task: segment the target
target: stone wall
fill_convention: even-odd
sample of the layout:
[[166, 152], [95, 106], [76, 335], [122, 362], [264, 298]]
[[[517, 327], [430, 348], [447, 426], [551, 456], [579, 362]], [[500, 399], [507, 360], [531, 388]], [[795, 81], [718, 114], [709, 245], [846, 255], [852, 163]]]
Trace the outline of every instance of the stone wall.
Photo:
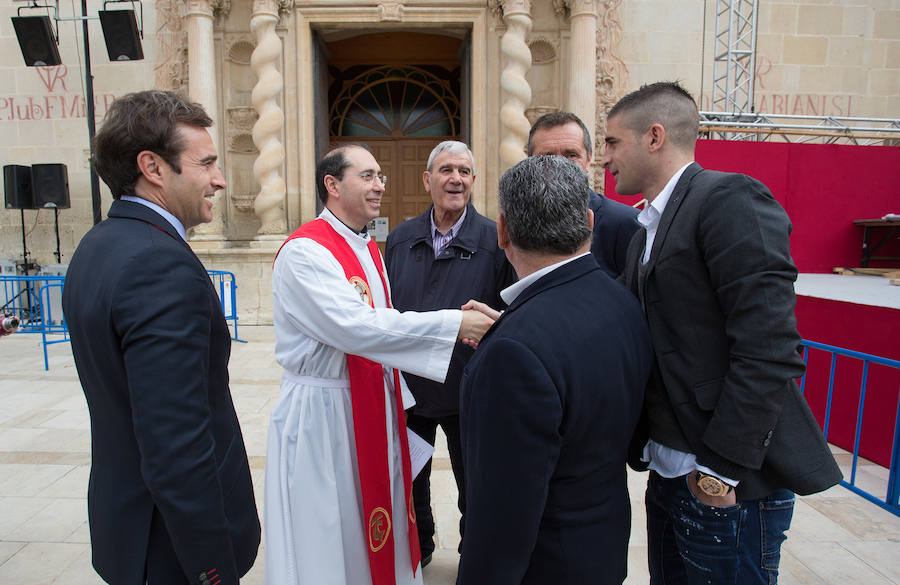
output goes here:
[[[776, 114], [900, 118], [900, 0], [759, 0], [755, 106], [757, 111]], [[312, 217], [315, 207], [311, 159], [304, 156], [313, 146], [311, 72], [311, 20], [332, 11], [336, 17], [322, 25], [330, 29], [385, 30], [391, 27], [433, 31], [442, 27], [441, 17], [472, 26], [472, 116], [476, 130], [472, 146], [481, 162], [475, 203], [489, 216], [496, 214], [495, 187], [503, 169], [499, 153], [503, 131], [499, 114], [503, 101], [499, 81], [505, 63], [500, 41], [507, 28], [497, 10], [503, 2], [410, 0], [379, 11], [369, 2], [360, 2], [358, 13], [346, 3], [295, 2], [293, 12], [282, 17], [276, 30], [284, 46], [278, 67], [285, 80], [280, 105], [284, 110], [286, 208], [291, 230], [299, 219]], [[25, 68], [10, 20], [18, 7], [7, 1], [0, 10], [0, 164], [65, 163], [68, 167], [72, 208], [60, 211], [60, 240], [64, 263], [91, 224], [86, 115], [82, 86], [80, 27], [66, 21], [60, 24], [62, 67]], [[248, 61], [257, 40], [250, 30], [250, 0], [222, 0], [214, 22], [220, 151], [229, 184], [224, 213], [226, 244], [222, 250], [197, 251], [208, 268], [234, 271], [238, 284], [238, 309], [242, 324], [271, 322], [271, 263], [274, 250], [245, 248], [261, 223], [251, 207], [260, 186], [251, 169], [258, 150], [249, 137], [256, 116], [249, 99], [256, 80]], [[598, 91], [597, 134], [602, 134], [604, 112], [623, 94], [651, 81], [679, 79], [707, 110], [711, 103], [716, 0], [597, 0], [598, 68], [593, 74]], [[144, 3], [144, 62], [109, 63], [98, 21], [89, 22], [98, 124], [111, 100], [127, 92], [154, 87], [183, 87], [188, 77], [183, 21], [184, 0], [149, 0]], [[530, 0], [532, 27], [525, 40], [531, 50], [532, 65], [526, 76], [533, 96], [525, 114], [532, 119], [547, 111], [567, 108], [572, 34], [564, 0]], [[42, 264], [56, 263], [52, 211], [24, 211], [30, 260]], [[0, 258], [22, 258], [20, 211], [0, 209]], [[112, 200], [106, 187], [101, 183], [104, 216]], [[89, 8], [93, 16], [103, 3], [91, 0]], [[72, 16], [70, 5], [60, 5], [62, 17]]]
[[[0, 164], [64, 163], [67, 167], [71, 208], [59, 210], [60, 242], [64, 262], [68, 261], [77, 243], [92, 224], [92, 209], [90, 192], [88, 135], [84, 89], [83, 49], [81, 38], [81, 24], [68, 21], [59, 23], [59, 53], [63, 64], [56, 67], [26, 67], [10, 20], [20, 5], [6, 2], [0, 5], [0, 139]], [[145, 59], [141, 61], [113, 63], [109, 61], [99, 20], [89, 21], [91, 59], [94, 82], [95, 118], [99, 126], [110, 101], [126, 93], [153, 87], [156, 44], [154, 40], [155, 12], [151, 4], [143, 10], [145, 35], [142, 44]], [[56, 236], [52, 209], [24, 210], [30, 260], [39, 264], [55, 263]], [[21, 212], [0, 207], [0, 258], [22, 258]], [[104, 215], [111, 201], [111, 195], [101, 180], [102, 211]], [[59, 5], [60, 17], [72, 17], [72, 4], [63, 3]], [[88, 5], [89, 16], [96, 17], [103, 4], [94, 0]], [[41, 11], [29, 10], [22, 15], [42, 15]]]
[[[759, 112], [773, 114], [894, 118], [900, 117], [900, 0], [759, 0], [754, 108]], [[679, 79], [697, 97], [702, 109], [711, 109], [716, 0], [707, 0], [704, 31], [704, 2], [699, 0], [630, 0], [621, 4], [624, 34], [621, 55], [628, 67], [627, 89], [634, 90], [642, 84], [664, 79]]]

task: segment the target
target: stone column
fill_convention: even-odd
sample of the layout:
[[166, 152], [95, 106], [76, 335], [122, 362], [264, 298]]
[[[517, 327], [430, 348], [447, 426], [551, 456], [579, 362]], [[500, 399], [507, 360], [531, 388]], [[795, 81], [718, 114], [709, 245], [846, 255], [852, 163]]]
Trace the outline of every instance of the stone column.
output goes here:
[[[596, 48], [598, 0], [567, 0], [571, 26], [570, 57], [568, 75], [568, 108], [580, 118], [588, 129], [594, 129], [596, 118], [596, 81], [594, 73], [597, 66]], [[596, 136], [591, 137], [596, 140]]]
[[[218, 129], [218, 109], [216, 72], [213, 29], [214, 10], [221, 8], [216, 0], [187, 0], [185, 17], [187, 25], [188, 47], [188, 94], [190, 99], [202, 105], [215, 124], [209, 129], [214, 144], [221, 153]], [[225, 238], [224, 231], [224, 193], [219, 191], [213, 199], [212, 221], [195, 227], [190, 241], [199, 243], [197, 247], [208, 248], [223, 247]]]
[[284, 114], [277, 101], [283, 90], [283, 78], [277, 67], [282, 55], [282, 43], [275, 30], [279, 17], [279, 2], [275, 0], [253, 0], [250, 24], [251, 30], [256, 36], [256, 47], [251, 56], [251, 67], [258, 80], [252, 91], [251, 101], [259, 117], [253, 128], [252, 138], [259, 151], [259, 155], [254, 163], [253, 172], [260, 185], [260, 191], [254, 200], [254, 211], [262, 223], [255, 239], [255, 246], [280, 244], [286, 231], [285, 203], [286, 185], [282, 173], [285, 156], [281, 138], [284, 125]]
[[525, 151], [530, 125], [524, 113], [531, 100], [531, 89], [525, 77], [531, 65], [531, 53], [525, 39], [532, 26], [530, 11], [530, 0], [502, 0], [503, 21], [508, 27], [501, 40], [501, 51], [506, 61], [501, 77], [501, 85], [503, 101], [500, 112], [501, 121], [503, 128], [500, 146], [501, 172], [514, 165], [526, 157]]

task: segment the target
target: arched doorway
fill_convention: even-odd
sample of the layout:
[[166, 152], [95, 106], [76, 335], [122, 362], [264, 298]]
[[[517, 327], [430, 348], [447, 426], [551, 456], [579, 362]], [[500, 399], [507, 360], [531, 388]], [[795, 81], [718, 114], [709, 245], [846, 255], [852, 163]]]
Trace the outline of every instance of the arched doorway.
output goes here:
[[[398, 32], [363, 35], [327, 44], [330, 57], [328, 67], [329, 142], [333, 145], [355, 141], [368, 143], [389, 181], [382, 203], [382, 218], [386, 218], [388, 231], [408, 218], [421, 214], [432, 203], [421, 182], [431, 149], [441, 141], [451, 139], [460, 140], [464, 114], [461, 104], [461, 68], [458, 55], [463, 39], [414, 33]], [[409, 47], [416, 47], [416, 63], [401, 62], [409, 59]]]

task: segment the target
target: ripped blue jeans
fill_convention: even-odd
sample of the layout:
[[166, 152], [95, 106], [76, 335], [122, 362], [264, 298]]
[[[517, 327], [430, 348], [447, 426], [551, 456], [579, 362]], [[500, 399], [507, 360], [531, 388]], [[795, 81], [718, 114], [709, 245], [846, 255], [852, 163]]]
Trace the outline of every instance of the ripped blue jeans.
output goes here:
[[790, 526], [794, 504], [794, 493], [781, 489], [762, 499], [740, 501], [734, 506], [719, 508], [703, 504], [690, 492], [686, 476], [666, 479], [651, 470], [646, 496], [649, 571], [652, 585], [774, 585], [777, 581], [781, 546], [786, 537], [785, 532]]

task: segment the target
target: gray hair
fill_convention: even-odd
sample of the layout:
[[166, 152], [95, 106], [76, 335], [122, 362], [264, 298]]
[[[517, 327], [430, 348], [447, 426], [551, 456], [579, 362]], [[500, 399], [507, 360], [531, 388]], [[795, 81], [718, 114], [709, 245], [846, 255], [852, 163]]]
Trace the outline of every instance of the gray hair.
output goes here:
[[511, 243], [520, 249], [535, 252], [558, 254], [573, 254], [592, 236], [587, 220], [587, 213], [590, 191], [587, 177], [582, 168], [570, 160], [556, 156], [533, 156], [525, 159], [505, 172], [500, 181], [498, 199], [500, 212], [504, 217]]
[[459, 154], [464, 153], [468, 155], [470, 162], [472, 173], [474, 176], [475, 172], [474, 157], [472, 152], [465, 143], [457, 141], [443, 141], [436, 146], [430, 153], [427, 163], [427, 168], [428, 172], [432, 172], [433, 163], [436, 156], [442, 152], [446, 152], [450, 154]]

